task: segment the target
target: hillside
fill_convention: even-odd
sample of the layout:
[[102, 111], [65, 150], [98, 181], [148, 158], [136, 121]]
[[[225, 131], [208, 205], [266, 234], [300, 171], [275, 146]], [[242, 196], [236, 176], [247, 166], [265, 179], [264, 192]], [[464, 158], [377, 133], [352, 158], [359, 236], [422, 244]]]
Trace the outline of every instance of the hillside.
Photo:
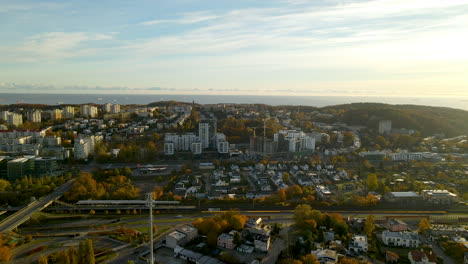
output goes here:
[[348, 124], [357, 125], [363, 125], [376, 128], [379, 120], [385, 119], [392, 120], [393, 127], [398, 128], [409, 128], [418, 130], [424, 135], [431, 135], [435, 133], [443, 133], [447, 136], [454, 136], [464, 134], [468, 134], [468, 111], [442, 107], [436, 107], [413, 105], [394, 105], [371, 103], [355, 103], [353, 104], [338, 105], [321, 108], [323, 112], [334, 114], [338, 119]]

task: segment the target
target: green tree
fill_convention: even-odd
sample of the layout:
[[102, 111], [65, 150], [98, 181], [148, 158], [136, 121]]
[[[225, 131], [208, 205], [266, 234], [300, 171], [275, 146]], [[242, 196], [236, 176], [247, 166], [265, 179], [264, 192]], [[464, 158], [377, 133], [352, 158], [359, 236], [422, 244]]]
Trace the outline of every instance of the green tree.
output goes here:
[[373, 233], [375, 229], [375, 220], [373, 215], [368, 215], [366, 219], [365, 225], [364, 227], [364, 231], [369, 239], [370, 238], [371, 238]]
[[378, 182], [377, 175], [374, 173], [369, 173], [366, 180], [367, 190], [369, 191], [373, 191], [377, 190], [378, 186]]
[[343, 144], [345, 147], [352, 146], [354, 143], [354, 137], [352, 133], [348, 131], [343, 133]]
[[234, 235], [233, 239], [234, 245], [235, 243], [238, 247], [242, 242], [241, 237], [239, 233], [240, 232], [235, 232]]
[[312, 214], [312, 209], [310, 205], [304, 204], [299, 204], [294, 210], [294, 217], [293, 215], [294, 220], [297, 225], [301, 225], [305, 224], [306, 220], [308, 220], [311, 218]]
[[67, 255], [70, 262], [68, 263], [71, 264], [78, 264], [78, 258], [77, 260], [78, 254], [78, 253], [76, 249], [74, 248], [76, 247], [70, 247], [67, 251]]

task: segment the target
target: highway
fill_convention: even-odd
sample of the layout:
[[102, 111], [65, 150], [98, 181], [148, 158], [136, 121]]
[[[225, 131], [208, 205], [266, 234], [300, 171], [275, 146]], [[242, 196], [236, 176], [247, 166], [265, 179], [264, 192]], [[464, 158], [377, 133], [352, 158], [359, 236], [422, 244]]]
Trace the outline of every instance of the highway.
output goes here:
[[75, 180], [71, 180], [56, 188], [53, 192], [46, 196], [42, 198], [31, 203], [22, 209], [0, 222], [0, 233], [11, 231], [29, 219], [33, 214], [42, 210], [48, 206], [54, 201], [61, 197], [65, 192], [69, 190]]

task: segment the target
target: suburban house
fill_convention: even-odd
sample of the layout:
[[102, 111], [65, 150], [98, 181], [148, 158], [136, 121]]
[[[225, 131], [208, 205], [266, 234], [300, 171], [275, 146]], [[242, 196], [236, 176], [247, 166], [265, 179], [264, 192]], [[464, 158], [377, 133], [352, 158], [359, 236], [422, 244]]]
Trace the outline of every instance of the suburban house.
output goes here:
[[412, 264], [436, 264], [437, 262], [437, 256], [431, 251], [425, 252], [422, 250], [413, 250], [409, 252], [408, 253], [408, 258], [411, 263]]
[[399, 219], [395, 219], [391, 218], [393, 219], [388, 219], [388, 221], [382, 225], [390, 231], [394, 232], [407, 231], [408, 228], [406, 223]]
[[419, 237], [417, 233], [409, 232], [400, 232], [384, 231], [382, 234], [382, 240], [385, 245], [390, 246], [397, 246], [409, 248], [415, 248], [419, 246], [420, 242]]
[[311, 254], [315, 255], [318, 261], [322, 264], [333, 264], [337, 263], [338, 259], [338, 255], [336, 251], [328, 249], [322, 249], [320, 250], [312, 251]]
[[266, 235], [258, 234], [254, 234], [254, 245], [255, 249], [262, 252], [266, 252], [269, 250], [270, 246], [270, 236]]
[[367, 252], [368, 248], [368, 244], [367, 237], [364, 235], [353, 235], [353, 236], [349, 244], [348, 249], [351, 253], [363, 253]]
[[220, 234], [217, 239], [217, 245], [220, 247], [229, 249], [233, 249], [237, 246], [236, 245], [234, 242], [234, 233], [237, 231], [232, 231], [227, 234], [225, 233]]

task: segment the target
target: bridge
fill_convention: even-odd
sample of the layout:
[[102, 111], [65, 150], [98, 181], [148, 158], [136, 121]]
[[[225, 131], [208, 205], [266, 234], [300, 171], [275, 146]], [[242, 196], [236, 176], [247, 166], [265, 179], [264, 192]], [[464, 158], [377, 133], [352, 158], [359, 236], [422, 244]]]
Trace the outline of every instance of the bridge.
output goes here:
[[60, 198], [65, 192], [69, 190], [75, 180], [71, 180], [56, 188], [53, 192], [46, 196], [38, 200], [32, 202], [25, 207], [3, 220], [0, 224], [0, 233], [5, 232], [11, 231], [29, 219], [33, 214], [38, 212], [42, 210]]

